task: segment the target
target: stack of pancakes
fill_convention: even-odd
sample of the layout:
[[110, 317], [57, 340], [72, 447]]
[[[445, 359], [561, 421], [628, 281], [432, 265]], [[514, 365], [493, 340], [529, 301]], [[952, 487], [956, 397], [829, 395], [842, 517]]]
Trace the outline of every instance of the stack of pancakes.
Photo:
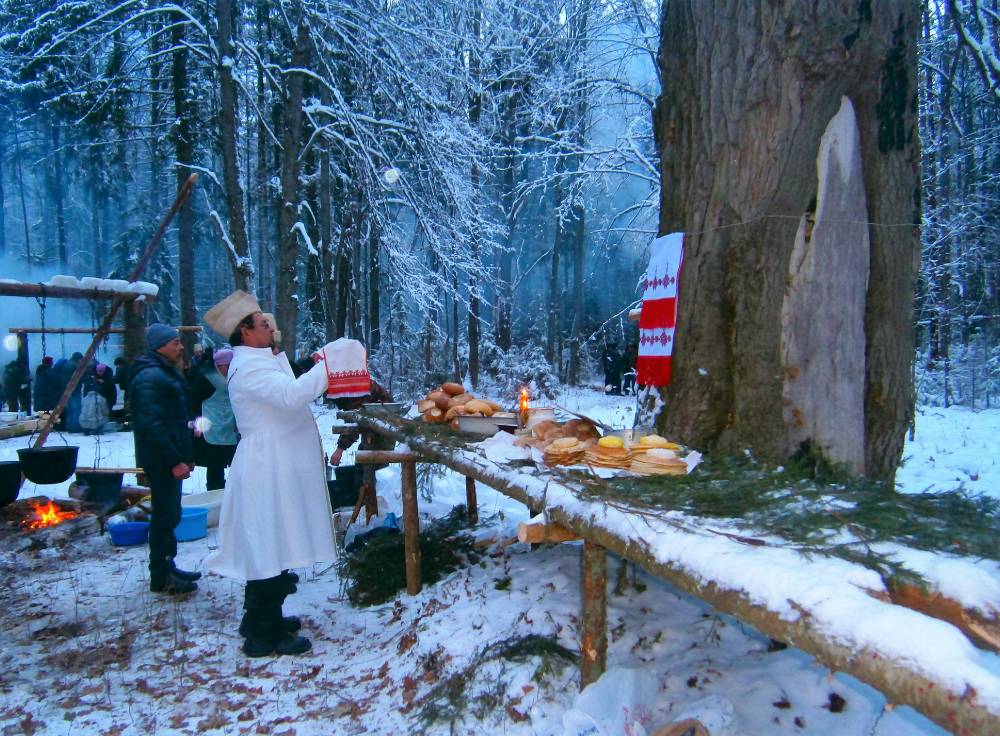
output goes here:
[[586, 451], [584, 458], [585, 463], [593, 467], [597, 467], [619, 469], [628, 469], [632, 461], [632, 453], [626, 448], [622, 447], [618, 448], [608, 447], [603, 447], [598, 445], [590, 448]]
[[587, 449], [583, 461], [590, 466], [615, 469], [628, 469], [632, 459], [632, 454], [629, 449], [625, 448], [621, 439], [617, 437], [604, 437], [599, 440], [597, 445]]
[[560, 465], [571, 465], [576, 464], [583, 460], [587, 447], [575, 437], [564, 437], [553, 440], [544, 450], [544, 460], [546, 464], [551, 466]]
[[669, 441], [658, 435], [649, 435], [639, 438], [638, 443], [634, 444], [630, 448], [634, 456], [639, 456], [644, 454], [651, 449], [663, 449], [677, 451], [681, 449], [679, 445]]
[[664, 474], [677, 475], [684, 475], [688, 472], [686, 463], [678, 458], [676, 452], [670, 449], [653, 447], [647, 449], [643, 452], [634, 454], [630, 467], [631, 471], [643, 476]]

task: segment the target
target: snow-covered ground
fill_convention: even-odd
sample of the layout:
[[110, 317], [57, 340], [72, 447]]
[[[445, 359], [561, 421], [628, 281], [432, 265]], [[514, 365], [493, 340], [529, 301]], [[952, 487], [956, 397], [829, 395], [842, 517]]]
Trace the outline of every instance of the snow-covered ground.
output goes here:
[[[552, 636], [569, 649], [578, 649], [580, 547], [572, 543], [530, 550], [520, 543], [495, 549], [482, 561], [413, 596], [371, 609], [352, 609], [332, 566], [301, 571], [300, 591], [286, 602], [286, 612], [302, 616], [314, 649], [306, 656], [249, 660], [240, 653], [241, 585], [212, 575], [201, 580], [198, 594], [182, 601], [148, 593], [145, 548], [114, 548], [105, 537], [94, 537], [65, 554], [49, 550], [23, 555], [0, 551], [0, 617], [4, 630], [0, 658], [0, 728], [5, 733], [69, 734], [118, 733], [306, 734], [452, 732], [449, 722], [424, 723], [420, 718], [422, 698], [443, 681], [462, 670], [488, 645], [531, 633]], [[765, 636], [638, 570], [626, 591], [609, 594], [608, 674], [583, 696], [578, 696], [576, 667], [544, 668], [538, 658], [522, 663], [492, 659], [470, 675], [464, 689], [468, 704], [454, 733], [554, 734], [623, 733], [619, 706], [629, 702], [645, 732], [686, 715], [700, 716], [714, 734], [936, 734], [945, 732], [908, 708], [888, 709], [881, 694], [851, 677], [830, 672], [797, 649], [770, 651]], [[904, 491], [944, 490], [960, 486], [1000, 496], [1000, 473], [995, 448], [1000, 429], [1000, 412], [953, 409], [922, 409], [898, 479]], [[630, 424], [635, 404], [627, 397], [605, 397], [592, 390], [566, 392], [558, 403], [619, 427]], [[80, 464], [133, 465], [131, 435], [66, 436], [80, 448]], [[481, 485], [478, 490], [483, 535], [493, 528], [506, 537], [528, 514], [522, 505]], [[464, 479], [450, 472], [434, 480], [432, 502], [421, 498], [421, 511], [438, 516], [465, 500]], [[214, 529], [206, 539], [180, 544], [180, 566], [196, 569], [215, 543]], [[398, 468], [379, 472], [379, 491], [392, 511], [400, 512]], [[66, 496], [68, 486], [37, 486], [26, 482], [20, 495]], [[328, 450], [336, 440], [326, 429], [336, 421], [332, 412], [316, 410]], [[0, 441], [0, 459], [9, 459], [28, 439]], [[184, 485], [186, 493], [204, 490], [203, 469]], [[608, 582], [613, 587], [620, 560], [611, 557]], [[1000, 674], [1000, 660], [988, 654], [988, 668]]]

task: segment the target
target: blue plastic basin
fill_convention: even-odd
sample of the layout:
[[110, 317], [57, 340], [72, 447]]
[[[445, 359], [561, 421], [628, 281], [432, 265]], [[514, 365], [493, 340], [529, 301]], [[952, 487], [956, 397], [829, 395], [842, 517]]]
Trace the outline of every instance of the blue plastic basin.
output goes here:
[[124, 522], [107, 526], [113, 544], [117, 546], [128, 546], [144, 544], [148, 541], [149, 527], [149, 523], [137, 521], [135, 522]]
[[187, 508], [182, 508], [182, 518], [179, 524], [175, 528], [174, 532], [177, 542], [190, 541], [204, 538], [207, 534], [207, 525], [208, 509], [204, 507], [189, 507]]

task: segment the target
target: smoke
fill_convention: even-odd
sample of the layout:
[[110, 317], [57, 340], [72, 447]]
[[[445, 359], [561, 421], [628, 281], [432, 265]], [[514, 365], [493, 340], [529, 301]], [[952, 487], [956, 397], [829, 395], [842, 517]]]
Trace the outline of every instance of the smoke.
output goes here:
[[[92, 303], [87, 300], [49, 298], [45, 300], [45, 326], [49, 328], [67, 327], [90, 328], [100, 324], [111, 304], [110, 300], [99, 300]], [[16, 342], [2, 339], [8, 336], [12, 327], [42, 327], [41, 308], [35, 298], [0, 296], [0, 367], [16, 357]], [[31, 369], [39, 363], [44, 355], [50, 355], [56, 360], [63, 357], [68, 358], [74, 352], [84, 353], [92, 341], [92, 336], [87, 334], [45, 336], [45, 351], [42, 350], [42, 335], [29, 333], [28, 340]], [[55, 266], [50, 270], [26, 264], [8, 255], [0, 259], [0, 278], [33, 283], [46, 282], [59, 271]], [[100, 362], [111, 365], [115, 357], [124, 354], [123, 334], [112, 334], [100, 345], [95, 357]], [[121, 319], [117, 319], [115, 326], [121, 326]]]

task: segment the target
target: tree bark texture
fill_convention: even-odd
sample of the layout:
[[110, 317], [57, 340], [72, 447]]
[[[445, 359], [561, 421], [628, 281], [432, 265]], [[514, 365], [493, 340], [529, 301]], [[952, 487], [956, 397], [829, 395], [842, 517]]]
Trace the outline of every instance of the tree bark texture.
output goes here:
[[[282, 332], [284, 348], [293, 356], [297, 348], [297, 320], [298, 316], [297, 265], [299, 250], [299, 235], [294, 229], [299, 220], [298, 208], [299, 198], [299, 155], [302, 143], [302, 104], [304, 75], [292, 72], [286, 76], [286, 89], [284, 109], [284, 129], [282, 138], [281, 187], [281, 199], [279, 213], [279, 226], [280, 232], [277, 265], [275, 304], [274, 311], [278, 328]], [[306, 23], [302, 20], [298, 25], [296, 45], [290, 65], [294, 69], [305, 68], [309, 39]]]
[[[828, 456], [872, 477], [893, 477], [912, 413], [913, 289], [919, 255], [919, 149], [916, 113], [916, 50], [921, 8], [915, 0], [833, 0], [829, 3], [780, 5], [733, 0], [711, 3], [682, 0], [668, 4], [662, 20], [659, 62], [663, 91], [653, 115], [661, 161], [660, 233], [685, 231], [685, 258], [680, 279], [680, 303], [667, 410], [658, 417], [660, 429], [703, 449], [735, 453], [750, 448], [758, 458], [781, 462], [808, 437]], [[854, 112], [862, 173], [850, 175], [849, 144], [840, 145], [821, 184], [820, 143], [846, 98]], [[841, 412], [821, 404], [841, 401], [851, 396]], [[809, 405], [795, 403], [809, 395], [823, 397]], [[841, 439], [849, 434], [861, 439], [861, 448]], [[863, 345], [863, 366], [856, 364], [858, 345]]]
[[408, 595], [418, 595], [422, 586], [421, 563], [421, 555], [419, 537], [419, 523], [416, 474], [416, 462], [408, 461], [401, 464], [401, 487], [403, 512], [405, 568], [407, 591]]
[[[188, 83], [187, 66], [187, 50], [184, 37], [184, 24], [179, 20], [173, 27], [172, 81], [175, 118], [174, 142], [176, 159], [175, 172], [177, 191], [181, 190], [191, 174], [189, 166], [194, 157], [193, 131], [191, 118], [193, 111], [188, 95], [191, 89]], [[178, 214], [178, 242], [180, 313], [181, 325], [197, 325], [194, 270], [194, 229], [193, 206], [188, 198]], [[186, 354], [190, 357], [196, 337], [191, 333], [184, 333], [182, 337]]]
[[231, 0], [216, 0], [216, 13], [218, 26], [219, 80], [219, 119], [223, 165], [223, 180], [228, 220], [228, 236], [227, 251], [233, 271], [236, 288], [252, 293], [256, 292], [254, 265], [248, 243], [244, 205], [244, 193], [240, 180], [237, 153], [237, 93], [232, 71], [235, 53], [232, 46], [234, 9]]
[[582, 595], [580, 645], [581, 653], [580, 678], [580, 690], [599, 679], [606, 669], [607, 641], [607, 554], [605, 548], [586, 540], [582, 549]]

